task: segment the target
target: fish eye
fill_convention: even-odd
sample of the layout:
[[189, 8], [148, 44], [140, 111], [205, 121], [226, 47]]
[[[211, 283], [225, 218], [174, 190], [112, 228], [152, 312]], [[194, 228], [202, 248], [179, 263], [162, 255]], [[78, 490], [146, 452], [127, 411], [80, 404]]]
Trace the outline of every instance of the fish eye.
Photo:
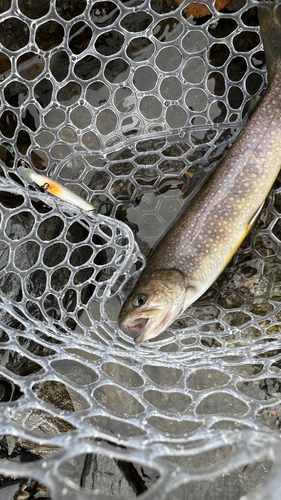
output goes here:
[[147, 300], [147, 296], [143, 294], [135, 294], [132, 298], [132, 302], [133, 306], [138, 307], [142, 307], [140, 306], [144, 305]]

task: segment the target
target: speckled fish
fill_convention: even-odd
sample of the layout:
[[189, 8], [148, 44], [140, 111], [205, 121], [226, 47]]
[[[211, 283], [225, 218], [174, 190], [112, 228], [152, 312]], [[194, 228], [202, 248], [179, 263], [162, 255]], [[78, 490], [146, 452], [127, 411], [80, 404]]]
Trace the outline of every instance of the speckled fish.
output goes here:
[[207, 290], [220, 274], [231, 259], [254, 223], [279, 172], [281, 163], [281, 6], [278, 10], [273, 6], [259, 8], [260, 23], [269, 74], [269, 83], [267, 91], [255, 112], [230, 151], [199, 193], [156, 247], [137, 283], [122, 307], [119, 318], [119, 326], [125, 332], [137, 332], [136, 342], [142, 342], [157, 336], [173, 323], [178, 316]]
[[18, 169], [19, 174], [25, 179], [33, 182], [55, 196], [76, 206], [82, 209], [87, 211], [91, 211], [95, 210], [93, 206], [87, 202], [77, 195], [72, 191], [48, 177], [44, 175], [37, 173], [28, 167], [24, 166], [20, 166]]

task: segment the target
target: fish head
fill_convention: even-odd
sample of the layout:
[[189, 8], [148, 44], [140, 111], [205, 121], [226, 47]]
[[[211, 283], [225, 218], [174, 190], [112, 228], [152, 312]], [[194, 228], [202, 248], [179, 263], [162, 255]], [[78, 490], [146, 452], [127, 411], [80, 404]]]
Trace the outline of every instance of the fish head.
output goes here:
[[180, 271], [176, 269], [162, 269], [151, 272], [145, 270], [138, 281], [123, 305], [119, 317], [119, 327], [126, 333], [137, 333], [135, 341], [140, 343], [156, 337], [172, 324], [179, 315], [185, 309], [186, 297], [194, 287], [188, 286], [186, 276]]

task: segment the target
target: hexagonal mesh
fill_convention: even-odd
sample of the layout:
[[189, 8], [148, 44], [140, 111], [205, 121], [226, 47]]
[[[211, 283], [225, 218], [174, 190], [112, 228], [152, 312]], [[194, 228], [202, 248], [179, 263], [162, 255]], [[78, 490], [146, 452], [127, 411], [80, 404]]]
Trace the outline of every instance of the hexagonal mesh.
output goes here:
[[[254, 0], [232, 0], [228, 5], [209, 2], [196, 4], [180, 0], [135, 0], [87, 2], [83, 0], [4, 0], [0, 2], [1, 146], [0, 210], [1, 218], [0, 261], [0, 323], [1, 473], [24, 478], [31, 477], [48, 487], [52, 500], [71, 500], [86, 499], [115, 497], [177, 500], [196, 499], [280, 498], [279, 451], [280, 399], [281, 263], [279, 246], [281, 239], [281, 188], [278, 180], [256, 225], [230, 264], [211, 289], [160, 337], [137, 347], [132, 339], [118, 330], [117, 319], [121, 303], [145, 263], [141, 253], [146, 254], [227, 151], [265, 87], [266, 71]], [[94, 205], [97, 213], [83, 213], [21, 180], [16, 171], [21, 160], [61, 182]]]

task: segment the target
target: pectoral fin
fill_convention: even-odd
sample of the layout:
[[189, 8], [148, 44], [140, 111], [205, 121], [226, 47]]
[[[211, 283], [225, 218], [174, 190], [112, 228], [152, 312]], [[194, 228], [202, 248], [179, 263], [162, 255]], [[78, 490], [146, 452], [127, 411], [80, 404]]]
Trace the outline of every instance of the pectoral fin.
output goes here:
[[225, 266], [229, 263], [231, 259], [238, 249], [245, 238], [248, 234], [253, 224], [255, 223], [259, 216], [263, 207], [264, 203], [262, 203], [262, 204], [256, 211], [250, 220], [245, 232], [241, 238], [237, 243], [227, 258], [225, 262]]
[[259, 216], [264, 205], [264, 201], [262, 204], [257, 210], [254, 214], [249, 223], [249, 229], [247, 230], [250, 230], [253, 225], [257, 220]]

